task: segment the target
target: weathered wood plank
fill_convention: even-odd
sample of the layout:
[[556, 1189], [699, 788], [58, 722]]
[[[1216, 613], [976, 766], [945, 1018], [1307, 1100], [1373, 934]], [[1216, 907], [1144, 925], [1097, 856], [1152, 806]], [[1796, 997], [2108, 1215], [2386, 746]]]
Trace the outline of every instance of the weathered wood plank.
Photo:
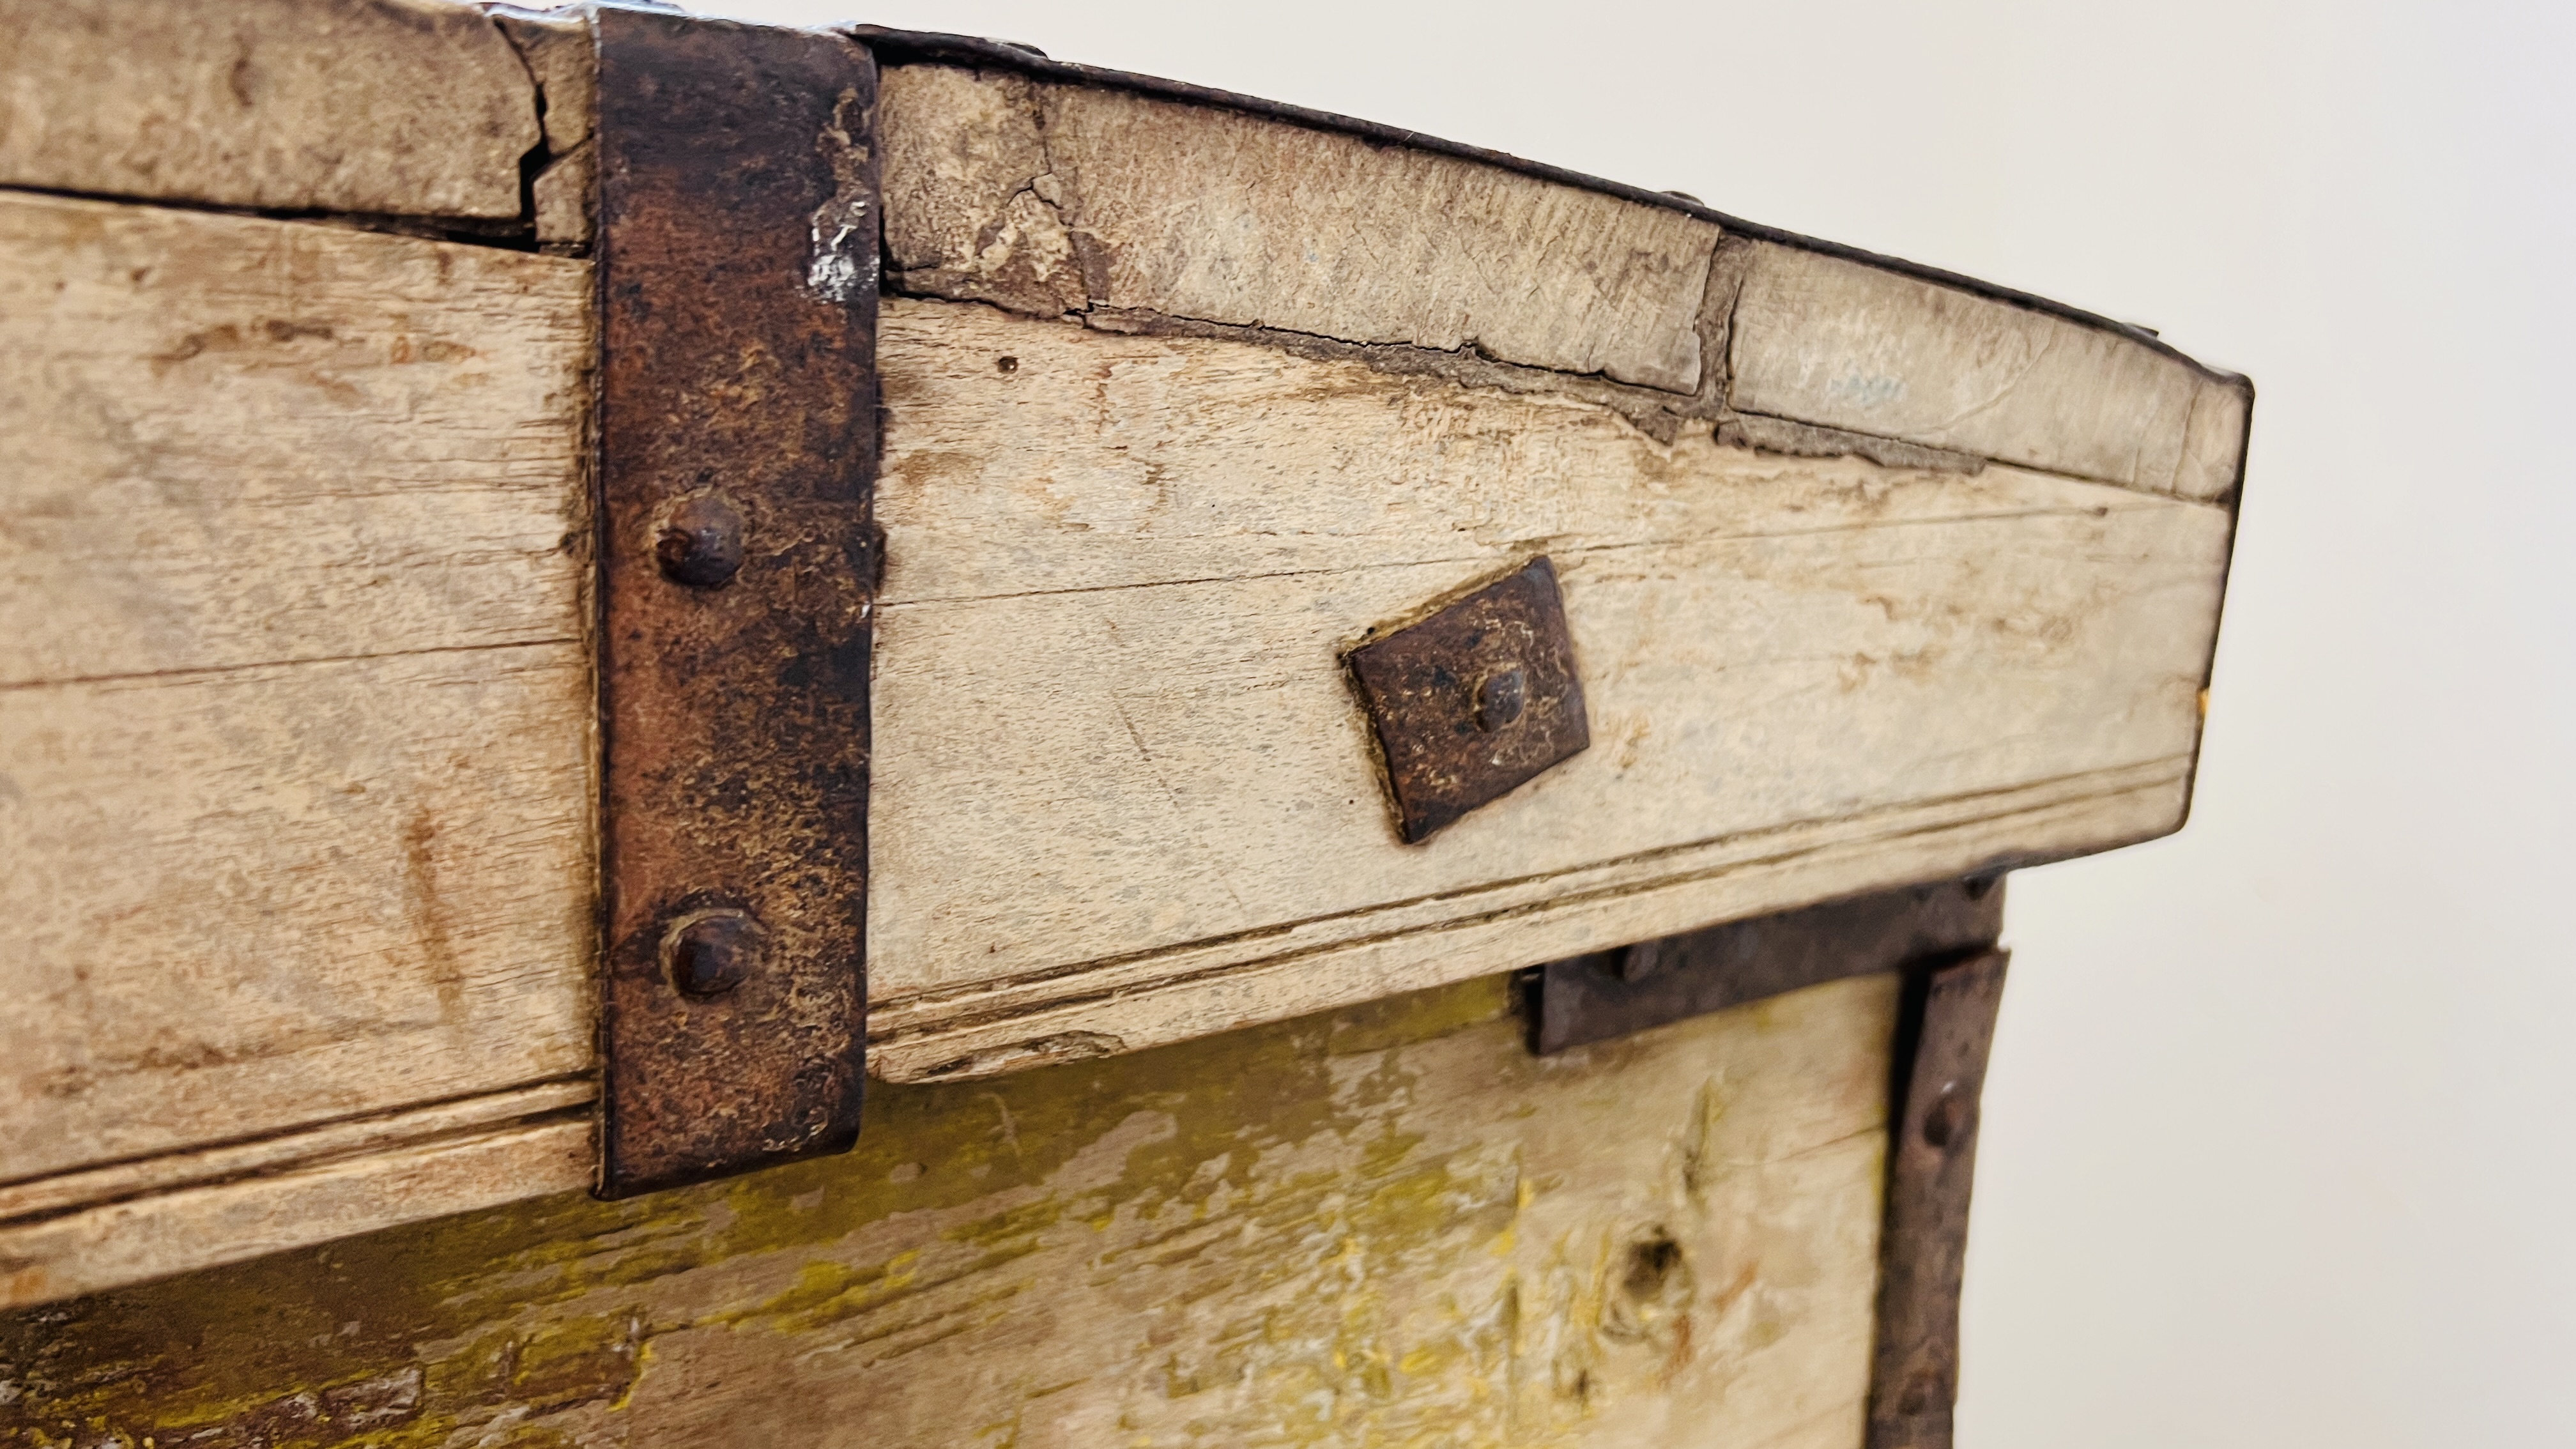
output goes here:
[[983, 301], [1042, 316], [1083, 311], [1089, 298], [1059, 206], [1062, 193], [1041, 138], [1038, 88], [1024, 77], [943, 66], [911, 65], [881, 69], [877, 128], [883, 159], [884, 244], [889, 287], [964, 300]]
[[[2004, 467], [1965, 474], [1761, 455], [1694, 437], [1658, 444], [1603, 407], [1456, 386], [1218, 340], [1120, 337], [943, 302], [890, 303], [881, 345], [891, 420], [878, 513], [890, 536], [880, 640], [870, 951], [877, 1069], [900, 1079], [1150, 1043], [2035, 854], [2069, 853], [2146, 837], [2179, 823], [2229, 531], [2223, 509]], [[1593, 714], [1594, 748], [1420, 848], [1396, 840], [1339, 653], [1371, 626], [1541, 550], [1557, 561]]]
[[0, 963], [0, 1180], [13, 1180], [585, 1071], [591, 1062], [589, 666], [581, 643], [540, 644], [0, 690], [0, 904], [18, 945]]
[[0, 685], [578, 637], [588, 551], [583, 449], [589, 340], [585, 262], [252, 218], [0, 192], [0, 591], [45, 605], [15, 610], [0, 643]]
[[496, 8], [495, 19], [525, 59], [542, 103], [543, 135], [548, 161], [529, 184], [535, 236], [542, 248], [572, 253], [587, 248], [595, 228], [596, 148], [592, 143], [597, 107], [597, 61], [594, 37], [587, 10], [542, 15]]
[[901, 287], [1050, 313], [1095, 307], [1444, 351], [1470, 350], [1500, 360], [1687, 394], [1701, 380], [1700, 311], [1719, 228], [1684, 214], [1534, 179], [1435, 153], [1372, 145], [1355, 137], [1121, 92], [932, 65], [890, 69], [884, 95], [889, 248]]
[[44, 608], [16, 611], [0, 648], [0, 902], [29, 945], [0, 967], [13, 1006], [0, 1030], [0, 1179], [20, 1180], [523, 1084], [587, 1068], [590, 863], [585, 462], [588, 267], [573, 261], [293, 223], [19, 194], [0, 198], [0, 582]]
[[406, 1228], [0, 1318], [0, 1358], [18, 1392], [0, 1404], [0, 1436], [209, 1442], [528, 1443], [725, 1446], [1018, 1444], [1023, 1449], [1088, 1449], [1096, 1444], [1428, 1443], [1486, 1449], [1710, 1442], [1854, 1448], [1867, 1379], [1894, 979], [1855, 979], [1539, 1061], [1524, 1054], [1497, 979], [1170, 1049], [973, 1084], [883, 1090], [854, 1154], [613, 1205], [568, 1196]]
[[2197, 500], [2216, 500], [2234, 489], [2251, 396], [2242, 378], [2222, 378], [2117, 333], [1851, 261], [1766, 243], [1750, 247], [1731, 327], [1732, 406], [1745, 412], [1903, 440]]
[[[574, 261], [337, 228], [0, 192], [0, 591], [45, 606], [12, 611], [0, 655], [0, 902], [24, 943], [0, 968], [0, 1215], [65, 1213], [0, 1231], [26, 1293], [215, 1261], [533, 1191], [560, 1178], [450, 1172], [465, 1156], [403, 1161], [406, 1147], [518, 1099], [512, 1089], [590, 1068], [591, 715], [586, 616], [588, 265]], [[337, 1151], [393, 1154], [329, 1180], [398, 1172], [405, 1203], [365, 1205], [360, 1187], [183, 1186], [236, 1172], [270, 1172]]]
[[520, 160], [539, 142], [540, 126], [530, 73], [491, 19], [475, 6], [422, 0], [0, 0], [0, 184], [245, 207], [471, 219], [521, 216]]
[[451, 1135], [392, 1140], [332, 1162], [94, 1205], [25, 1223], [0, 1224], [0, 1304], [37, 1303], [249, 1259], [393, 1226], [578, 1189], [594, 1171], [590, 1122], [559, 1119]]

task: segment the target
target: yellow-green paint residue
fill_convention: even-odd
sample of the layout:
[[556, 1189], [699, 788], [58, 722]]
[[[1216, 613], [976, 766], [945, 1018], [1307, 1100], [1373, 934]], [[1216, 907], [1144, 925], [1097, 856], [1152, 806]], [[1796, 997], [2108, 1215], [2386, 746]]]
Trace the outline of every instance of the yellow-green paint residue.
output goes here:
[[[0, 1446], [261, 1446], [831, 1446], [1534, 1445], [1582, 1442], [1738, 1345], [1776, 1359], [1866, 1324], [1868, 1241], [1830, 1223], [1793, 1231], [1722, 1219], [1757, 1156], [1806, 1162], [1873, 1119], [1811, 1111], [1817, 1143], [1773, 1143], [1741, 1130], [1728, 1043], [1754, 1041], [1751, 1020], [1682, 1029], [1655, 1052], [1535, 1064], [1523, 1050], [1498, 977], [1325, 1016], [985, 1082], [873, 1089], [863, 1136], [851, 1154], [614, 1204], [572, 1194], [423, 1224], [0, 1317]], [[1882, 1069], [1886, 1007], [1857, 987], [1824, 1008], [1785, 1007], [1761, 1023], [1759, 1051], [1854, 1054], [1817, 1081], [1865, 1081]], [[1830, 1179], [1855, 1200], [1875, 1190], [1865, 1152]], [[1651, 1241], [1672, 1261], [1645, 1278], [1619, 1269]], [[1863, 1325], [1814, 1329], [1811, 1297]], [[1694, 1282], [1738, 1282], [1734, 1299], [1697, 1303]], [[1795, 1283], [1762, 1275], [1763, 1252], [1797, 1267]], [[1712, 1252], [1744, 1262], [1692, 1275]]]

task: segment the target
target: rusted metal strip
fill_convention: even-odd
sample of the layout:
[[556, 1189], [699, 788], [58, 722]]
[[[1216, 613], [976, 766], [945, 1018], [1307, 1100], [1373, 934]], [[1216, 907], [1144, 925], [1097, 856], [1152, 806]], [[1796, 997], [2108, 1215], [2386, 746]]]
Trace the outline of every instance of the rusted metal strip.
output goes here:
[[1989, 948], [2000, 936], [2004, 895], [2000, 876], [1917, 886], [1815, 906], [1545, 964], [1522, 983], [1534, 1053], [1547, 1054], [1844, 977], [1882, 972]]
[[879, 436], [874, 348], [880, 227], [871, 121], [877, 76], [868, 52], [843, 37], [604, 6], [595, 12], [599, 61], [600, 560], [604, 919], [602, 1196], [619, 1197], [848, 1147], [858, 1130], [862, 1084], [869, 659], [880, 544], [870, 511]]
[[2007, 967], [2008, 953], [1989, 952], [1959, 964], [1921, 974], [1911, 982], [1899, 1036], [1898, 1095], [1893, 1105], [1867, 1449], [1949, 1449], [1957, 1390], [1959, 1310], [1982, 1085]]

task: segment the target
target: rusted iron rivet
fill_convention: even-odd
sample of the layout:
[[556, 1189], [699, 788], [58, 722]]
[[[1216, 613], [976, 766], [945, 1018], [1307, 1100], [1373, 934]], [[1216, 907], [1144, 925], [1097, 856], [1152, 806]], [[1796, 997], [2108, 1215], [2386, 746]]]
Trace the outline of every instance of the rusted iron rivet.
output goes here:
[[755, 919], [737, 909], [693, 913], [677, 921], [664, 936], [661, 953], [666, 974], [677, 991], [701, 1000], [724, 995], [740, 985], [758, 965], [761, 930]]
[[655, 551], [662, 573], [675, 582], [698, 588], [715, 588], [732, 580], [744, 561], [743, 521], [736, 507], [719, 495], [707, 494], [687, 497], [667, 512], [656, 540]]
[[1944, 1082], [1926, 1113], [1921, 1130], [1925, 1142], [1935, 1148], [1946, 1151], [1965, 1139], [1974, 1127], [1975, 1103], [1957, 1080]]
[[1487, 675], [1478, 687], [1476, 701], [1476, 722], [1480, 730], [1490, 733], [1510, 725], [1521, 717], [1527, 700], [1527, 680], [1523, 669], [1514, 666]]

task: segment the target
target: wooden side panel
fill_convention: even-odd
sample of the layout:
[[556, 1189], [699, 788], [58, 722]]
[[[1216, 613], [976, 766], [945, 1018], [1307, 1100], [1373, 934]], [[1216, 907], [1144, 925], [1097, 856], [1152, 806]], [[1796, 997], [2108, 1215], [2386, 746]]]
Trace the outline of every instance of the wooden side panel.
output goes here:
[[2118, 334], [1854, 262], [1769, 244], [1752, 246], [1732, 322], [1732, 405], [1740, 410], [1934, 446], [2196, 500], [2216, 500], [2234, 488], [2250, 398], [2242, 379], [2213, 377], [2190, 364]]
[[[1118, 337], [949, 303], [890, 303], [882, 343], [891, 420], [879, 511], [890, 538], [880, 654], [870, 951], [877, 1069], [896, 1078], [1003, 1070], [1039, 1056], [1115, 1050], [2033, 855], [2101, 848], [2178, 824], [2229, 533], [2223, 509], [1997, 466], [1974, 476], [1755, 454], [1696, 437], [1658, 444], [1603, 408], [1311, 360], [1226, 341]], [[1340, 652], [1369, 628], [1541, 551], [1556, 560], [1592, 715], [1593, 748], [1418, 848], [1396, 839]]]
[[45, 604], [12, 613], [0, 660], [0, 896], [21, 947], [0, 963], [0, 1182], [554, 1078], [589, 1067], [591, 685], [583, 621], [586, 266], [577, 262], [255, 219], [12, 195], [0, 198], [0, 571], [8, 596]]
[[11, 1010], [0, 1016], [0, 1169], [11, 1179], [511, 1085], [589, 1068], [587, 666], [579, 645], [561, 643], [0, 691], [0, 773], [13, 789], [0, 811], [1, 901], [20, 946], [0, 968]]
[[0, 183], [232, 206], [453, 218], [517, 219], [522, 213], [520, 162], [541, 137], [535, 87], [517, 52], [479, 7], [440, 0], [0, 0]]
[[1687, 393], [1701, 380], [1699, 314], [1719, 229], [1685, 214], [1535, 180], [1461, 160], [1259, 118], [1092, 87], [1060, 86], [943, 67], [902, 67], [888, 73], [885, 125], [890, 246], [904, 284], [1039, 310], [1121, 309], [1373, 344], [1406, 344]]
[[584, 262], [248, 218], [0, 192], [0, 590], [45, 606], [14, 611], [0, 642], [0, 685], [577, 638], [588, 523], [579, 488], [590, 335]]
[[0, 1318], [0, 1439], [38, 1443], [467, 1443], [1070, 1449], [1116, 1444], [1433, 1444], [1480, 1449], [1709, 1443], [1857, 1448], [1867, 1387], [1894, 979], [1850, 980], [1541, 1061], [1526, 1056], [1497, 979], [1159, 1051], [970, 1084], [883, 1090], [855, 1153], [617, 1204], [568, 1196], [426, 1224]]

